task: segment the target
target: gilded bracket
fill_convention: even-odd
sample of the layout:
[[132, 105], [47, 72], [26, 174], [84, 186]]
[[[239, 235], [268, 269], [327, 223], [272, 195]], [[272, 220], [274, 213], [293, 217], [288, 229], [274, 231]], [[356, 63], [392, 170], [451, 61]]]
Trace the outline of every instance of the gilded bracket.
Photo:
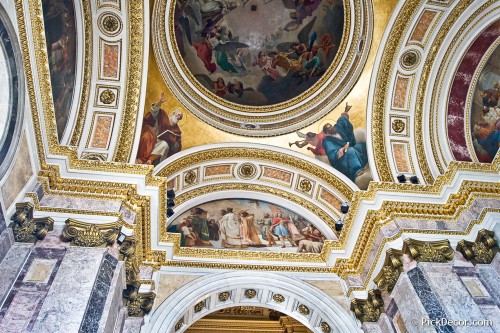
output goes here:
[[415, 260], [419, 262], [439, 262], [443, 263], [453, 259], [454, 254], [454, 250], [451, 248], [449, 240], [429, 241], [422, 241], [416, 240], [409, 238], [404, 241], [403, 252], [408, 254]]
[[119, 249], [121, 259], [125, 261], [126, 279], [127, 288], [124, 292], [124, 297], [127, 301], [128, 312], [129, 316], [143, 316], [151, 311], [156, 295], [154, 292], [140, 293], [139, 290], [141, 283], [139, 280], [139, 262], [136, 253], [136, 242], [135, 237], [126, 237]]
[[63, 230], [62, 235], [63, 240], [69, 242], [73, 245], [87, 247], [102, 247], [113, 244], [116, 240], [119, 234], [120, 226], [121, 226], [119, 222], [97, 225], [84, 223], [70, 218], [66, 220], [66, 224]]
[[353, 311], [358, 319], [362, 322], [377, 322], [381, 314], [384, 311], [383, 306], [383, 302], [380, 290], [373, 289], [368, 292], [368, 299], [364, 300], [355, 298], [351, 302], [351, 311]]
[[403, 252], [398, 250], [392, 249], [388, 249], [386, 252], [385, 262], [383, 267], [379, 273], [374, 279], [374, 283], [376, 284], [379, 289], [385, 292], [390, 292], [395, 286], [400, 274], [402, 271], [402, 258]]
[[49, 231], [53, 230], [53, 219], [49, 217], [37, 218], [33, 218], [34, 207], [31, 203], [25, 202], [16, 204], [16, 211], [10, 220], [14, 221], [9, 225], [13, 230], [14, 237], [16, 242], [31, 242], [35, 243], [36, 241], [44, 239]]
[[498, 245], [494, 238], [494, 232], [484, 229], [479, 231], [475, 242], [471, 242], [464, 240], [460, 241], [457, 245], [457, 249], [466, 259], [471, 261], [474, 264], [490, 264], [496, 254], [499, 250]]

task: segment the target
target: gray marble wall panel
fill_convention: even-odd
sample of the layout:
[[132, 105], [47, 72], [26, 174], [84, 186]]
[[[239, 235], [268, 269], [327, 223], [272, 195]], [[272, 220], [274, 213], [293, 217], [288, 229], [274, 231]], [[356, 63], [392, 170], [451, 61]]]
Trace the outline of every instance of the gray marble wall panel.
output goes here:
[[478, 277], [481, 282], [491, 297], [492, 300], [495, 305], [500, 306], [500, 276], [492, 266], [488, 265], [479, 265], [475, 268], [477, 268]]
[[128, 317], [128, 311], [127, 307], [122, 307], [124, 308], [121, 308], [118, 314], [117, 321], [116, 319], [115, 324], [113, 330], [109, 332], [117, 333], [121, 333], [124, 331], [124, 327], [125, 321]]
[[141, 326], [142, 326], [144, 321], [142, 317], [130, 317], [125, 320], [125, 321], [122, 333], [140, 333]]
[[120, 310], [124, 307], [123, 302], [123, 290], [126, 286], [125, 273], [125, 267], [124, 262], [118, 262], [116, 266], [109, 290], [105, 305], [103, 310], [101, 319], [99, 324], [99, 328], [98, 332], [103, 333], [112, 332], [114, 328], [120, 314]]
[[1, 262], [0, 265], [0, 304], [4, 304], [4, 302], [20, 271], [22, 268], [33, 246], [32, 244], [18, 243], [13, 244], [8, 252]]
[[[436, 318], [445, 318], [458, 321], [467, 320], [486, 320], [484, 316], [460, 278], [453, 270], [451, 265], [447, 264], [427, 263], [419, 263], [417, 270], [424, 276], [433, 292], [437, 297], [442, 308], [447, 315], [440, 315]], [[471, 332], [471, 328], [464, 325], [457, 325], [452, 328], [458, 333], [464, 333]], [[473, 328], [475, 333], [494, 333], [490, 327], [480, 327], [478, 326]]]
[[492, 321], [492, 327], [495, 333], [496, 332], [500, 332], [500, 310], [498, 306], [490, 305], [482, 305], [484, 306], [480, 306], [481, 310], [481, 311], [485, 316], [487, 319]]
[[0, 233], [0, 263], [6, 255], [9, 250], [14, 242], [14, 236], [13, 238], [12, 228], [8, 228], [6, 229]]
[[[423, 273], [419, 267], [417, 267], [407, 272], [407, 274], [412, 286], [416, 293], [427, 314], [426, 316], [419, 318], [415, 318], [419, 321], [423, 320], [420, 318], [428, 318], [433, 321], [442, 320], [448, 318], [440, 303], [436, 295], [433, 291]], [[453, 333], [456, 331], [449, 325], [436, 325], [435, 328], [436, 332], [441, 333]], [[425, 327], [427, 325], [422, 325], [422, 322], [420, 322], [421, 327]], [[398, 306], [401, 312], [401, 308], [398, 302]]]
[[391, 294], [403, 319], [405, 326], [409, 333], [433, 333], [437, 332], [434, 326], [423, 326], [421, 320], [429, 317], [424, 306], [410, 280], [407, 273], [402, 272]]
[[101, 263], [104, 253], [106, 250], [102, 248], [87, 248], [71, 247], [67, 249], [56, 276], [41, 308], [33, 328], [34, 332], [78, 332], [84, 316]]
[[57, 249], [46, 249], [33, 247], [19, 274], [0, 311], [0, 332], [10, 332], [14, 333], [31, 331], [33, 327], [34, 321], [41, 307], [46, 295], [55, 276], [58, 268], [65, 253], [65, 250]]
[[98, 332], [100, 323], [106, 303], [113, 278], [114, 273], [118, 260], [108, 253], [106, 253], [101, 263], [92, 291], [80, 328], [79, 332], [84, 333], [93, 333]]
[[363, 332], [368, 333], [384, 333], [378, 323], [372, 322], [366, 322], [362, 324], [362, 328]]

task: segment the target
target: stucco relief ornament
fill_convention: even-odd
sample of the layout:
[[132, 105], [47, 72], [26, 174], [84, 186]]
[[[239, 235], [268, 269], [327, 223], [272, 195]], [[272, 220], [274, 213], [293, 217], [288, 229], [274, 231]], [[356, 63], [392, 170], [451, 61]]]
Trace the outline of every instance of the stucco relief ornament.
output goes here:
[[182, 318], [176, 323], [174, 330], [175, 328], [175, 331], [181, 330], [179, 329], [183, 326], [184, 322]]
[[191, 170], [192, 171], [187, 172], [184, 177], [184, 180], [186, 184], [192, 184], [196, 181], [197, 177], [196, 173], [195, 172]]
[[321, 325], [320, 326], [322, 330], [322, 332], [326, 333], [330, 333], [331, 332], [331, 328], [329, 324], [325, 322], [321, 322]]
[[298, 311], [303, 315], [308, 315], [310, 312], [309, 308], [306, 305], [302, 304], [298, 306]]
[[246, 179], [250, 179], [254, 177], [256, 175], [257, 171], [256, 167], [252, 164], [248, 163], [243, 163], [238, 169], [238, 175], [242, 178]]
[[273, 296], [273, 300], [278, 303], [281, 303], [285, 301], [285, 297], [283, 295], [279, 294], [274, 294]]
[[392, 123], [392, 129], [397, 133], [402, 133], [405, 129], [405, 122], [400, 119], [395, 119]]
[[120, 27], [120, 21], [115, 15], [109, 14], [103, 18], [102, 22], [102, 26], [105, 31], [109, 34], [115, 34], [119, 31]]
[[310, 181], [305, 179], [304, 179], [300, 181], [299, 186], [300, 190], [307, 193], [312, 189], [312, 185]]
[[195, 314], [196, 313], [197, 313], [201, 311], [205, 308], [205, 301], [201, 301], [197, 303], [194, 307]]
[[251, 299], [255, 297], [256, 297], [257, 293], [256, 290], [252, 289], [247, 289], [244, 294], [245, 294], [245, 297]]
[[102, 103], [107, 105], [112, 104], [115, 100], [116, 96], [114, 92], [110, 89], [106, 89], [102, 91], [99, 98], [101, 102]]
[[419, 55], [416, 51], [410, 50], [409, 50], [402, 55], [401, 60], [401, 66], [408, 70], [415, 68], [419, 61]]
[[228, 300], [229, 300], [230, 296], [230, 293], [226, 291], [227, 292], [223, 292], [218, 295], [218, 297], [219, 301], [224, 302]]

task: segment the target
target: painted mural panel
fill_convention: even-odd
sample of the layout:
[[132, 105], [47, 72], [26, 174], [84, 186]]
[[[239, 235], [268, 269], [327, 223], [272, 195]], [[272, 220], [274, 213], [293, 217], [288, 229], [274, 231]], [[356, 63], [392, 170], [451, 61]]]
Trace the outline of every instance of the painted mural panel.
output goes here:
[[499, 148], [500, 142], [500, 47], [497, 47], [488, 60], [481, 73], [475, 88], [474, 97], [471, 113], [471, 129], [474, 149], [477, 157], [480, 162], [491, 163]]
[[213, 1], [177, 0], [175, 14], [175, 37], [180, 54], [188, 68], [199, 83], [219, 97], [232, 102], [244, 105], [260, 106], [276, 104], [294, 98], [314, 85], [332, 63], [341, 41], [344, 27], [344, 10], [342, 0], [302, 0], [298, 1], [286, 0], [231, 0]]
[[181, 234], [181, 247], [201, 247], [208, 248], [260, 251], [289, 252], [320, 253], [326, 238], [312, 223], [294, 212], [280, 206], [259, 200], [239, 199], [224, 199], [203, 204], [183, 213], [170, 224], [166, 231]]
[[75, 19], [75, 13], [73, 0], [42, 0], [44, 24], [48, 58], [50, 73], [53, 99], [58, 138], [61, 140], [67, 125], [70, 116], [75, 82], [77, 45]]

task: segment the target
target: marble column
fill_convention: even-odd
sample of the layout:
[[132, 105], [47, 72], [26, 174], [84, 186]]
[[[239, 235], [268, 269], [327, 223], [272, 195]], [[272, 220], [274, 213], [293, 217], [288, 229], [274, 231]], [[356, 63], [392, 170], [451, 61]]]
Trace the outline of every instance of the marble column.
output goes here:
[[112, 332], [115, 327], [122, 327], [125, 318], [122, 314], [123, 310], [127, 315], [127, 309], [123, 303], [123, 291], [126, 287], [125, 270], [125, 265], [123, 261], [117, 263], [109, 289], [106, 301], [102, 311], [102, 315], [97, 332], [101, 333]]
[[3, 213], [3, 209], [1, 203], [0, 204], [0, 233], [2, 233], [7, 227], [7, 222]]
[[367, 322], [363, 323], [362, 328], [365, 333], [396, 333], [388, 317], [385, 313], [382, 313], [379, 318], [378, 322]]
[[2, 261], [11, 247], [15, 240], [11, 228], [7, 228], [7, 229], [0, 233], [0, 262]]
[[[19, 273], [23, 267], [25, 262], [33, 247], [33, 244], [18, 243], [14, 243], [10, 248], [3, 259], [0, 263], [0, 304], [4, 303], [5, 300], [8, 295], [11, 288], [15, 282], [17, 277]], [[2, 314], [3, 306], [0, 312], [0, 321], [1, 323]]]

